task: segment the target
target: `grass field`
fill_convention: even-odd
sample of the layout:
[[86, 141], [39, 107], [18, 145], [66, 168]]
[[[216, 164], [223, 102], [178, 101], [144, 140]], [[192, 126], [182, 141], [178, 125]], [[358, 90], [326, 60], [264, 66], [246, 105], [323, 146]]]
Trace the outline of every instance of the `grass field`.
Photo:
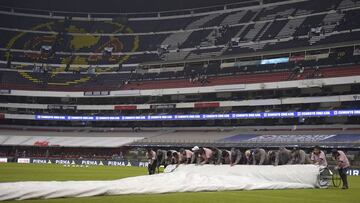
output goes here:
[[[235, 202], [264, 203], [276, 202], [285, 203], [313, 203], [317, 202], [326, 203], [355, 203], [360, 202], [360, 177], [349, 177], [350, 185], [350, 190], [343, 190], [335, 188], [327, 189], [309, 189], [275, 190], [234, 191], [218, 192], [177, 193], [149, 195], [131, 195], [109, 196], [104, 196], [81, 198], [69, 198], [45, 200], [27, 200], [21, 202], [28, 203], [51, 203], [59, 202], [82, 203], [88, 202], [92, 203], [105, 202], [120, 202], [141, 203], [139, 202], [158, 203], [166, 202], [173, 203], [180, 203], [184, 202], [189, 203], [193, 202], [200, 203]], [[106, 167], [104, 166], [83, 168], [77, 167], [65, 167], [61, 165], [48, 165], [26, 164], [22, 165], [18, 164], [8, 163], [6, 164], [0, 164], [0, 182], [23, 181], [42, 180], [40, 181], [51, 180], [109, 180], [146, 174], [146, 168], [132, 167]], [[10, 202], [15, 202], [19, 203], [19, 201], [7, 201]]]

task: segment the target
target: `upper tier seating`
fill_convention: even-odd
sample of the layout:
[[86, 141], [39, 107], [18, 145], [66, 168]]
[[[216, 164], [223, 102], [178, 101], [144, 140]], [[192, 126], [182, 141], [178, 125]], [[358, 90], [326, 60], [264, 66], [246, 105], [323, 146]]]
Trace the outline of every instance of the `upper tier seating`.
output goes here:
[[[0, 42], [0, 60], [6, 60], [6, 50], [13, 49], [13, 61], [64, 64], [70, 61], [73, 64], [98, 64], [139, 63], [154, 61], [179, 61], [187, 59], [197, 59], [227, 55], [292, 48], [359, 40], [360, 23], [357, 19], [360, 12], [360, 6], [357, 1], [347, 0], [320, 0], [316, 1], [304, 1], [277, 6], [255, 7], [245, 10], [238, 10], [227, 12], [221, 11], [208, 14], [146, 20], [130, 19], [126, 22], [118, 21], [84, 21], [68, 19], [51, 19], [36, 17], [22, 16], [11, 13], [0, 13], [0, 28], [2, 35]], [[51, 53], [44, 56], [40, 51], [43, 46], [52, 46]], [[112, 52], [117, 53], [110, 56], [101, 55], [107, 47], [112, 47]], [[23, 53], [32, 49], [36, 53]], [[74, 53], [82, 54], [68, 57]]]
[[[265, 82], [327, 77], [359, 75], [355, 65], [360, 61], [359, 56], [354, 52], [356, 43], [360, 38], [360, 21], [356, 20], [360, 15], [360, 5], [358, 1], [350, 0], [320, 0], [316, 1], [307, 1], [287, 2], [276, 5], [256, 6], [245, 9], [225, 10], [201, 14], [163, 18], [146, 18], [140, 19], [130, 18], [127, 22], [118, 19], [101, 21], [72, 18], [59, 19], [48, 16], [21, 15], [20, 13], [0, 11], [0, 28], [1, 32], [0, 49], [1, 87], [12, 89], [66, 90], [73, 91], [96, 90], [171, 88], [243, 83]], [[317, 57], [292, 61], [291, 55], [289, 62], [278, 64], [258, 64], [262, 57], [268, 59], [287, 56], [291, 53], [303, 52], [310, 49], [321, 49], [326, 56], [318, 59]], [[232, 65], [222, 68], [222, 62], [217, 57], [239, 57], [242, 65]], [[148, 67], [147, 62], [164, 62], [180, 62], [178, 67], [159, 66], [155, 69]], [[184, 60], [210, 60], [215, 60], [205, 66], [203, 62], [184, 64]], [[305, 67], [305, 74], [294, 74], [293, 69], [300, 66]], [[271, 57], [273, 51], [279, 51], [283, 55]], [[243, 54], [256, 58], [243, 61]], [[345, 51], [330, 47], [348, 46]], [[260, 51], [267, 54], [255, 55]], [[340, 69], [336, 64], [344, 64]], [[96, 74], [107, 72], [111, 74]], [[253, 59], [258, 63], [252, 64]], [[336, 67], [327, 69], [326, 66]]]

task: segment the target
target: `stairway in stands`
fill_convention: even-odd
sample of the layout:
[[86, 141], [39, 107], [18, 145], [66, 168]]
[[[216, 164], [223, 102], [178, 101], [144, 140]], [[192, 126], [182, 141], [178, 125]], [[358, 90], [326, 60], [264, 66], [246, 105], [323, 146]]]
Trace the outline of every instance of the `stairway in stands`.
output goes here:
[[20, 75], [25, 78], [28, 79], [28, 80], [33, 82], [34, 83], [40, 83], [41, 81], [35, 78], [34, 78], [27, 73], [25, 72], [19, 72]]

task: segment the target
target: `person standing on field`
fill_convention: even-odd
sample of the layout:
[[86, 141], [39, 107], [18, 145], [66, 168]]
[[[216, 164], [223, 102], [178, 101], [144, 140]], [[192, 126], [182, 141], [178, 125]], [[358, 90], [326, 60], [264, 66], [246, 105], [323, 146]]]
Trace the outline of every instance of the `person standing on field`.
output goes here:
[[168, 165], [166, 161], [167, 159], [167, 152], [166, 150], [158, 149], [156, 153], [157, 155], [157, 170], [159, 171], [160, 166], [163, 165], [166, 169], [167, 164]]
[[148, 149], [147, 150], [146, 156], [148, 160], [148, 171], [149, 175], [151, 175], [155, 174], [156, 169], [157, 165], [157, 156], [155, 151], [150, 148]]
[[347, 177], [347, 172], [350, 166], [349, 160], [348, 159], [346, 155], [343, 151], [335, 149], [333, 149], [332, 152], [332, 157], [337, 161], [337, 165], [335, 166], [335, 170], [339, 170], [338, 171], [343, 183], [343, 185], [342, 189], [349, 189]]

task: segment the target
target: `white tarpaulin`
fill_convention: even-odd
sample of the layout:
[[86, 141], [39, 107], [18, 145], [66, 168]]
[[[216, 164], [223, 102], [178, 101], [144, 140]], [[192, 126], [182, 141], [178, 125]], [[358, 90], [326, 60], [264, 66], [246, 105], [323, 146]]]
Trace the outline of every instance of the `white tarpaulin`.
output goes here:
[[6, 183], [0, 183], [0, 200], [42, 198], [79, 197], [83, 197], [101, 195], [143, 194], [148, 194], [178, 192], [213, 191], [236, 190], [273, 189], [304, 188], [313, 188], [318, 187], [318, 183], [319, 167], [312, 165], [257, 166], [249, 165], [238, 165], [231, 167], [228, 165], [218, 165], [220, 166], [208, 165], [199, 166], [191, 165], [181, 165], [173, 171], [174, 166], [170, 166], [166, 169], [167, 173], [133, 177], [111, 181], [37, 181]]

